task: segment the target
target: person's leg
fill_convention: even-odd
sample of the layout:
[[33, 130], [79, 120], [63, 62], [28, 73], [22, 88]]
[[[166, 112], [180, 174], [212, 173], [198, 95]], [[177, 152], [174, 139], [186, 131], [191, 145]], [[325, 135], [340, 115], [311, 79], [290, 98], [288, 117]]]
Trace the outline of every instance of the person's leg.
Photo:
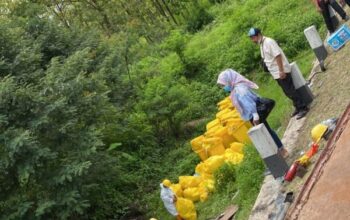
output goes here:
[[267, 122], [268, 121], [264, 121], [263, 123], [267, 129], [273, 139], [276, 144], [278, 148], [279, 149], [283, 147], [283, 145], [280, 139], [274, 130], [272, 129], [271, 128]]
[[329, 11], [328, 7], [329, 5], [329, 3], [324, 3], [322, 0], [319, 4], [319, 5], [322, 10], [322, 15], [326, 24], [326, 26], [329, 32], [332, 33], [335, 31], [335, 27], [333, 26]]
[[292, 79], [291, 75], [292, 74], [288, 73], [285, 79], [277, 79], [278, 84], [279, 84], [283, 91], [285, 95], [293, 101], [293, 104], [297, 111], [303, 110], [306, 109], [307, 105], [305, 104], [300, 96], [295, 89]]
[[335, 11], [340, 15], [343, 20], [347, 20], [347, 15], [345, 11], [343, 9], [336, 1], [337, 0], [330, 0], [330, 4]]
[[282, 143], [280, 139], [274, 130], [270, 128], [269, 123], [268, 125], [267, 121], [265, 121], [263, 122], [273, 139], [276, 144], [278, 148], [278, 153], [284, 158], [288, 157], [289, 153], [285, 148]]

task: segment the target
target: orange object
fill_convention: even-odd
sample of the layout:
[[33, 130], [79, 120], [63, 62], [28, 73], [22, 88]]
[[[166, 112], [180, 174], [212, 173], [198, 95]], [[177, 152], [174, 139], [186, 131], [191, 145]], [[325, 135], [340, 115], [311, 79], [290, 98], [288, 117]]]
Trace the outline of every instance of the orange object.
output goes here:
[[318, 147], [320, 146], [316, 143], [313, 143], [311, 146], [311, 147], [305, 155], [306, 155], [310, 158], [315, 154], [318, 152]]

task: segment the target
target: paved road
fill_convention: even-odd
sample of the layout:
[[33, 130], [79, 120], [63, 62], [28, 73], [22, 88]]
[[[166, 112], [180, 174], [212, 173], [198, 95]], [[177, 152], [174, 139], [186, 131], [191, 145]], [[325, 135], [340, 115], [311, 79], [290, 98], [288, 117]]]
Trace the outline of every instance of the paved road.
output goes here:
[[350, 219], [350, 167], [349, 163], [350, 153], [350, 105], [344, 114], [342, 120], [339, 125], [333, 138], [329, 142], [324, 157], [320, 159], [309, 179], [309, 180], [305, 185], [306, 190], [301, 192], [303, 194], [293, 212], [288, 219], [311, 220], [329, 220], [333, 219], [340, 220]]

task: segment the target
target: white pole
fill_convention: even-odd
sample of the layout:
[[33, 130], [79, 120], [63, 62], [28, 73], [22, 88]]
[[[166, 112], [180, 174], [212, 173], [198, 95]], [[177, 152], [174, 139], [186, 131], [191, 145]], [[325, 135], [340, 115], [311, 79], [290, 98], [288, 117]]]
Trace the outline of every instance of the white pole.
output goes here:
[[300, 96], [305, 104], [309, 105], [312, 101], [313, 101], [314, 97], [310, 89], [306, 83], [306, 81], [303, 76], [296, 62], [292, 62], [294, 63], [291, 63], [291, 74], [294, 86], [297, 92]]
[[325, 71], [324, 62], [324, 61], [327, 57], [328, 54], [326, 49], [316, 28], [314, 25], [312, 25], [304, 30], [304, 34], [306, 37], [308, 41], [310, 46], [314, 52], [320, 64], [322, 71]]
[[278, 151], [277, 146], [264, 124], [260, 124], [256, 126], [255, 126], [248, 131], [248, 134], [258, 152], [271, 172], [274, 178], [282, 177], [286, 173], [288, 169], [288, 165], [287, 164], [281, 155], [278, 154]]

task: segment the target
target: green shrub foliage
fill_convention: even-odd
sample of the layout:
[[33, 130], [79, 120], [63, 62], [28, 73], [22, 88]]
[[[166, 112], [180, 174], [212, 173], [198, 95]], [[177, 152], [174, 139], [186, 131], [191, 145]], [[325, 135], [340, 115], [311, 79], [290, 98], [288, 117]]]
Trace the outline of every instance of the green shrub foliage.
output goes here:
[[[159, 199], [159, 182], [166, 176], [176, 183], [178, 175], [193, 175], [195, 165], [200, 161], [190, 148], [188, 140], [204, 132], [206, 123], [213, 118], [217, 110], [215, 104], [225, 96], [216, 85], [216, 79], [219, 72], [226, 68], [233, 68], [249, 77], [258, 70], [259, 50], [245, 34], [251, 26], [260, 27], [266, 35], [277, 39], [291, 60], [308, 47], [302, 31], [312, 24], [320, 25], [322, 20], [309, 2], [303, 0], [287, 1], [246, 0], [144, 1], [127, 0], [39, 1], [19, 1], [3, 0], [0, 4], [0, 213], [0, 219], [126, 219], [156, 217], [161, 220], [169, 218]], [[243, 203], [248, 204], [257, 192], [260, 183], [261, 161], [257, 160], [256, 152], [248, 151], [242, 166], [236, 167], [228, 164], [221, 168], [216, 175], [220, 195], [231, 194], [239, 190]], [[255, 78], [264, 83], [271, 83], [263, 75]], [[273, 124], [277, 124], [284, 111], [280, 111]], [[225, 198], [222, 204], [228, 204], [230, 199]]]

